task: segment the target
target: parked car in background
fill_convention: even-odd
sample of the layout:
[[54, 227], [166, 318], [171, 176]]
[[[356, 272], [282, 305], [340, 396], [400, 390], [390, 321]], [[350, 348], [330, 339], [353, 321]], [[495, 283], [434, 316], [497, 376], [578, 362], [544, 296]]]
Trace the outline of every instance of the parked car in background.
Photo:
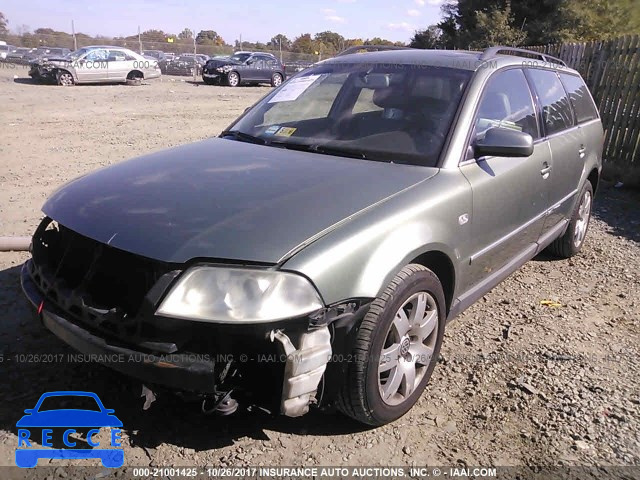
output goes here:
[[71, 53], [71, 49], [67, 48], [52, 47], [47, 49], [40, 57], [40, 58], [45, 60], [49, 58], [58, 58], [63, 57]]
[[190, 55], [186, 54], [175, 57], [174, 59], [167, 63], [166, 72], [169, 75], [192, 76], [200, 75], [202, 66], [196, 57], [192, 54]]
[[244, 84], [251, 84], [268, 83], [275, 87], [279, 86], [286, 78], [285, 69], [278, 59], [272, 54], [260, 52], [237, 52], [226, 58], [210, 59], [203, 68], [202, 75], [203, 81], [207, 84], [222, 84], [234, 87]]
[[[341, 56], [311, 67], [271, 92], [215, 138], [160, 152], [104, 168], [75, 180], [56, 191], [43, 207], [45, 217], [32, 238], [32, 258], [23, 265], [20, 282], [44, 327], [75, 348], [102, 358], [106, 364], [147, 384], [197, 393], [220, 414], [231, 414], [245, 398], [247, 406], [260, 402], [289, 416], [303, 416], [311, 407], [336, 408], [361, 422], [379, 426], [401, 417], [418, 401], [437, 364], [446, 324], [545, 248], [558, 257], [571, 258], [583, 249], [602, 167], [603, 129], [598, 111], [580, 74], [549, 55], [497, 46], [482, 52], [427, 50], [392, 50]], [[117, 361], [124, 354], [133, 361]]]
[[24, 55], [24, 61], [28, 64], [32, 62], [37, 60], [44, 55], [45, 55], [50, 51], [50, 47], [38, 47], [36, 48], [32, 48], [28, 53]]
[[161, 73], [157, 61], [146, 58], [126, 48], [114, 46], [91, 46], [82, 48], [63, 57], [57, 58], [42, 58], [31, 63], [29, 74], [33, 79], [49, 82], [54, 82], [59, 85], [68, 86], [77, 83], [127, 83], [133, 85], [139, 85], [143, 79], [151, 79], [160, 77]]
[[6, 61], [11, 63], [20, 64], [24, 64], [28, 63], [24, 60], [25, 55], [27, 55], [31, 49], [26, 47], [17, 47], [12, 50], [7, 54]]
[[293, 61], [285, 63], [283, 66], [285, 73], [287, 77], [292, 76], [300, 72], [309, 68], [313, 65], [313, 62], [305, 61]]
[[154, 59], [157, 61], [161, 71], [164, 75], [166, 73], [167, 59], [167, 55], [163, 51], [159, 50], [144, 50], [142, 55], [150, 59]]
[[16, 48], [15, 47], [11, 45], [3, 44], [5, 45], [0, 45], [0, 60], [6, 60], [7, 56], [13, 48], [14, 49]]

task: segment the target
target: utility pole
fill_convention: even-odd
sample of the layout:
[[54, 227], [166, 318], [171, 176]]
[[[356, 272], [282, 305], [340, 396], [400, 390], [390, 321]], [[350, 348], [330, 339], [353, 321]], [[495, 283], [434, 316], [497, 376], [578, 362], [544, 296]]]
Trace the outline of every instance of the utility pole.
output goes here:
[[280, 63], [283, 63], [282, 48], [282, 37], [279, 37], [279, 41], [280, 59]]
[[77, 40], [75, 32], [74, 23], [73, 18], [71, 22], [73, 40], [74, 44], [74, 51], [77, 50]]
[[193, 37], [194, 58], [193, 78], [193, 81], [196, 82], [197, 78], [197, 74], [198, 64], [196, 55], [197, 53], [196, 39], [197, 38]]
[[243, 49], [242, 44], [243, 46], [242, 41], [242, 34], [240, 34], [240, 40], [239, 38], [240, 47], [241, 52]]
[[143, 52], [142, 42], [141, 39], [140, 26], [138, 26], [138, 32], [139, 48], [139, 52], [141, 56]]

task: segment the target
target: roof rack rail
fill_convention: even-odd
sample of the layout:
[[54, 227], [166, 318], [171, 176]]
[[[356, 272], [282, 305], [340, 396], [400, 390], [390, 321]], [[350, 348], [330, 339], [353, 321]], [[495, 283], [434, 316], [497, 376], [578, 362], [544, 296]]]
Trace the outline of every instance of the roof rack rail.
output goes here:
[[360, 45], [356, 46], [351, 46], [337, 54], [336, 57], [342, 56], [363, 51], [368, 52], [380, 51], [391, 50], [403, 50], [414, 49], [411, 47], [396, 46], [386, 45]]
[[[562, 60], [553, 56], [530, 50], [513, 47], [503, 46], [494, 46], [486, 49], [481, 55], [480, 60], [484, 60], [495, 57], [498, 54], [505, 52], [505, 54], [525, 57], [525, 55], [517, 55], [520, 54], [524, 54], [536, 57], [546, 62], [559, 64], [566, 67], [566, 63]], [[508, 53], [513, 52], [515, 53]]]

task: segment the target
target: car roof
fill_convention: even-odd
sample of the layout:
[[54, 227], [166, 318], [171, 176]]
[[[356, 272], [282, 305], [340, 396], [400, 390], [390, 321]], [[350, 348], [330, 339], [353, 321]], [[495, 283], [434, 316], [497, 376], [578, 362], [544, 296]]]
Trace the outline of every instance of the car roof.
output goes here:
[[[483, 52], [460, 50], [433, 50], [411, 49], [399, 49], [360, 53], [355, 53], [328, 59], [322, 62], [323, 64], [344, 63], [355, 63], [370, 64], [377, 63], [391, 65], [395, 64], [418, 65], [455, 68], [470, 71], [475, 71], [482, 68], [499, 68], [512, 65], [527, 66], [524, 62], [529, 59], [522, 56], [503, 54], [498, 53], [489, 57], [483, 57]], [[576, 72], [571, 68], [558, 65], [554, 65], [558, 70]], [[531, 62], [533, 66], [546, 64], [546, 62]]]

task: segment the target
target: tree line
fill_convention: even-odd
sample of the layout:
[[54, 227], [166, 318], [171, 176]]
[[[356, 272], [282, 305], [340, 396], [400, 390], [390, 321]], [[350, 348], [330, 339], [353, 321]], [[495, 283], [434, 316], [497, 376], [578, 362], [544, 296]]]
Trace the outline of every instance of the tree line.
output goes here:
[[[237, 39], [231, 44], [227, 42], [214, 30], [202, 30], [196, 34], [191, 29], [185, 28], [180, 33], [175, 34], [156, 29], [147, 30], [138, 34], [122, 37], [116, 37], [92, 36], [81, 33], [76, 33], [76, 40], [79, 46], [112, 42], [130, 45], [134, 48], [140, 40], [144, 45], [154, 44], [154, 48], [170, 51], [178, 52], [187, 50], [194, 43], [199, 46], [239, 48], [250, 50], [282, 50], [287, 52], [322, 55], [333, 55], [349, 47], [367, 44], [404, 46], [404, 42], [394, 42], [378, 37], [368, 39], [356, 38], [346, 38], [336, 32], [326, 31], [314, 34], [304, 33], [292, 39], [283, 34], [277, 34], [268, 41], [264, 42], [241, 42]], [[17, 34], [11, 35], [7, 27], [8, 21], [0, 11], [0, 34], [7, 38], [8, 42], [17, 46], [30, 47], [42, 46], [46, 40], [46, 46], [55, 46], [68, 47], [73, 45], [73, 37], [70, 33], [59, 31], [49, 28], [37, 28], [32, 32], [26, 25], [14, 29]]]
[[606, 40], [626, 34], [640, 33], [640, 7], [638, 0], [522, 0], [515, 1], [505, 0], [450, 0], [441, 7], [442, 17], [441, 21], [422, 30], [417, 31], [411, 40], [410, 46], [419, 48], [466, 49], [481, 49], [492, 45], [527, 46], [599, 40]]

